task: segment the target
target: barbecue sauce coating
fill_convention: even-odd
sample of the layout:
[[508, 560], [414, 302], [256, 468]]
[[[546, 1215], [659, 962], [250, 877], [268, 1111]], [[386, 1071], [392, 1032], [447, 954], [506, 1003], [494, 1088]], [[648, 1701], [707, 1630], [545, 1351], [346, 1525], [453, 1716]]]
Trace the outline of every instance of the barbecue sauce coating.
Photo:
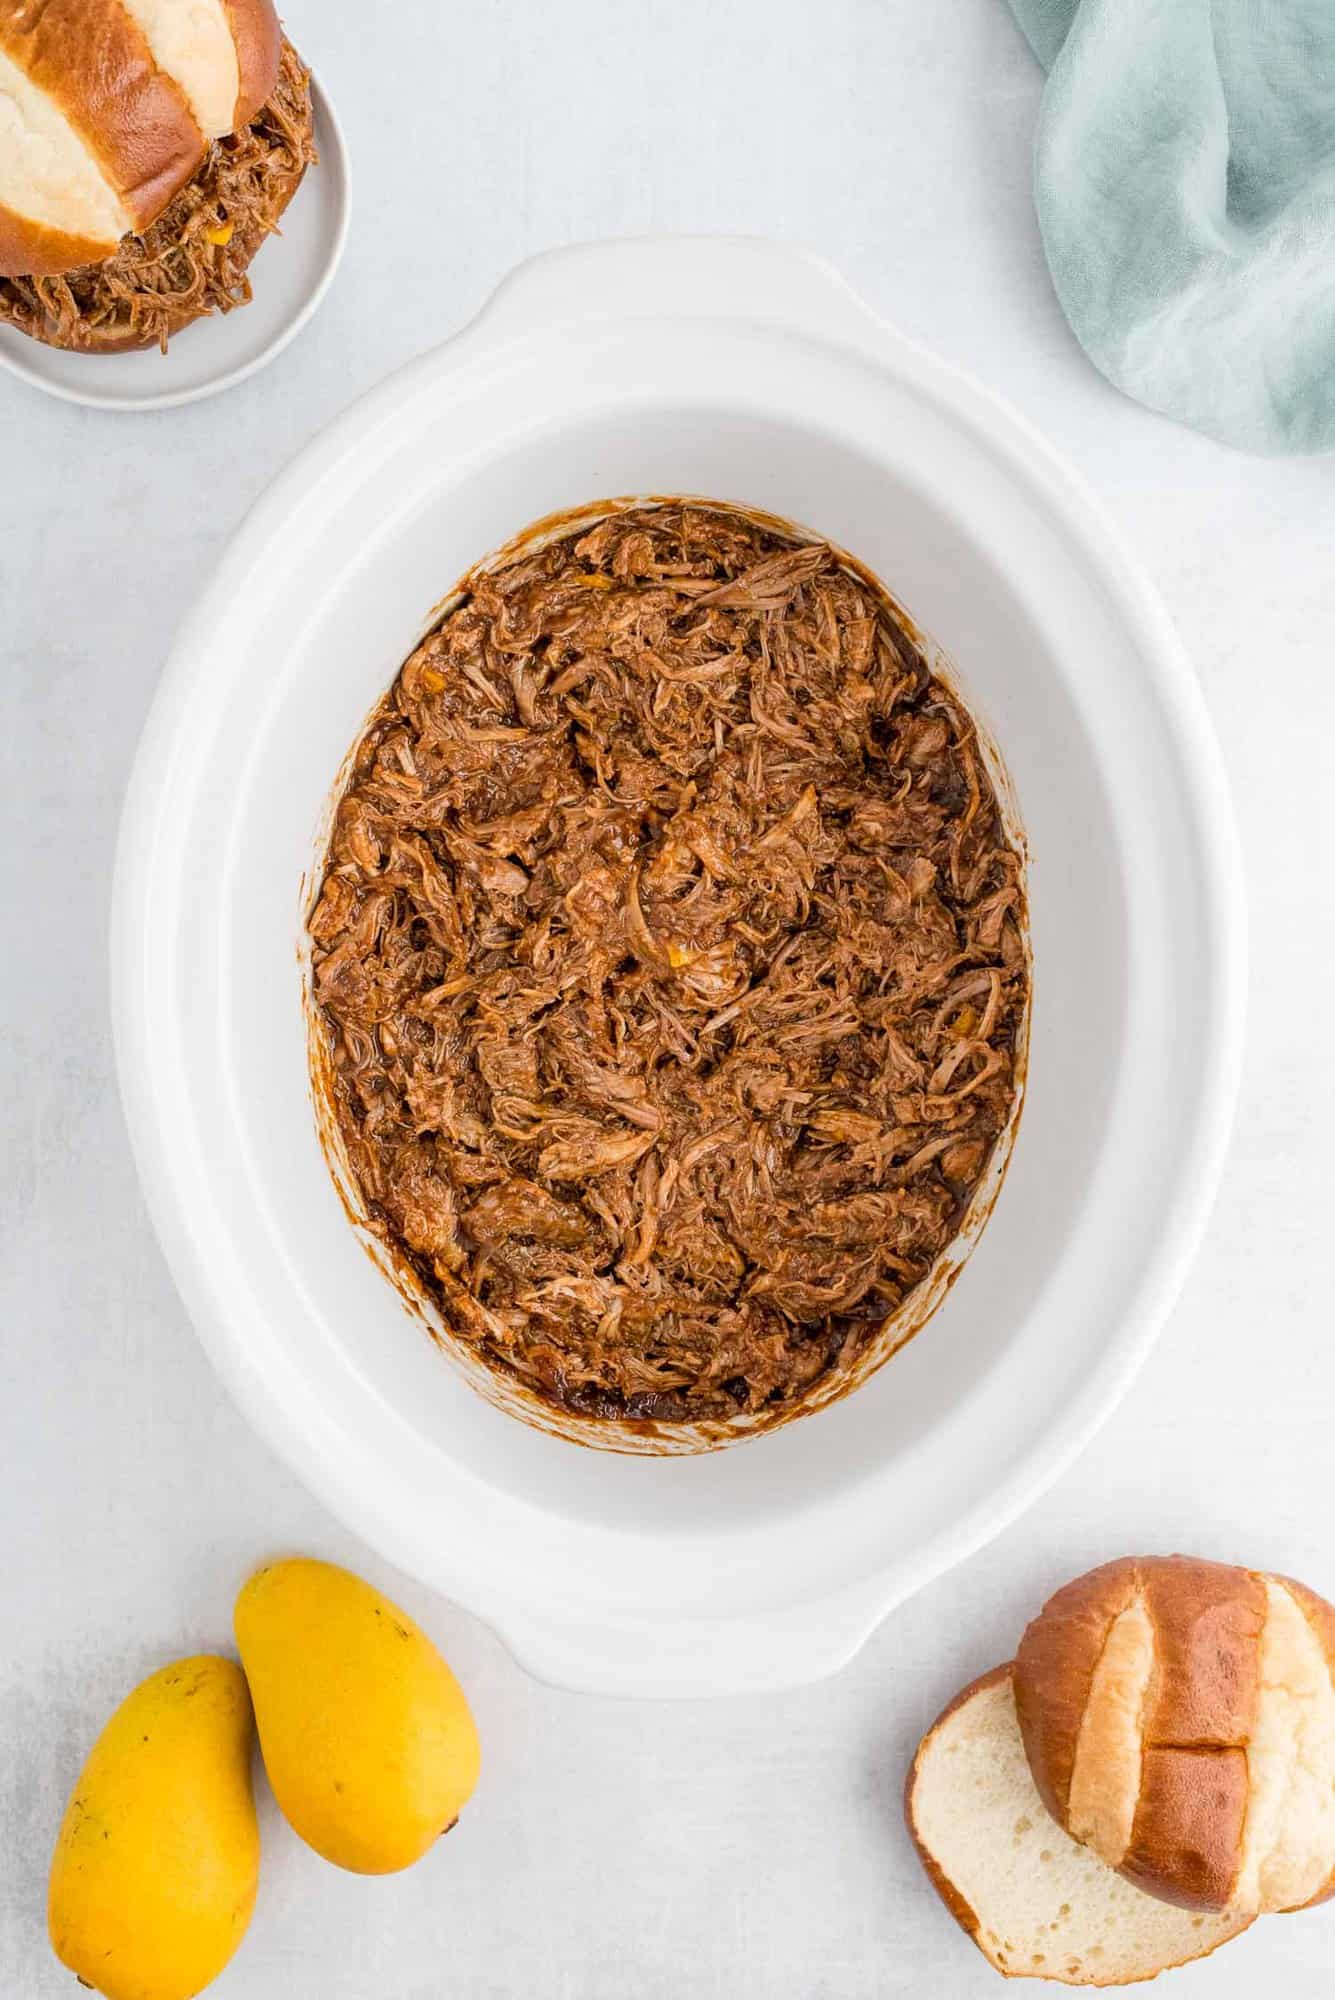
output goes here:
[[454, 607], [406, 663], [357, 747], [309, 924], [332, 1110], [371, 1227], [414, 1269], [456, 1335], [553, 1404], [607, 1420], [709, 1421], [788, 1406], [853, 1359], [926, 1275], [958, 1226], [1014, 1104], [1029, 986], [1020, 859], [1007, 843], [970, 718], [928, 669], [889, 601], [820, 543], [800, 545], [738, 512], [698, 502], [626, 510], [468, 578]]

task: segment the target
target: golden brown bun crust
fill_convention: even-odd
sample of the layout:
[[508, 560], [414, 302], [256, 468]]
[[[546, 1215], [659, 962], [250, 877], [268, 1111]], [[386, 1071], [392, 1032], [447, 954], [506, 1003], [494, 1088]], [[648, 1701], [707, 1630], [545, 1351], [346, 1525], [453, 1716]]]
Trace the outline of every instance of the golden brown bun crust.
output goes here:
[[1119, 1872], [1159, 1899], [1194, 1911], [1217, 1912], [1227, 1908], [1237, 1877], [1248, 1798], [1247, 1756], [1241, 1748], [1157, 1746], [1147, 1742], [1143, 1755], [1140, 1792], [1130, 1845]]
[[1136, 1566], [1156, 1635], [1157, 1668], [1145, 1713], [1144, 1732], [1148, 1743], [1183, 1745], [1245, 1745], [1255, 1716], [1259, 1677], [1259, 1643], [1267, 1608], [1262, 1578], [1240, 1567], [1180, 1557], [1141, 1559]]
[[[1113, 1621], [1132, 1597], [1139, 1597], [1153, 1632], [1153, 1655], [1140, 1718], [1140, 1776], [1121, 1873], [1158, 1898], [1195, 1910], [1221, 1912], [1244, 1890], [1241, 1875], [1252, 1779], [1248, 1758], [1262, 1699], [1261, 1664], [1269, 1601], [1265, 1576], [1244, 1568], [1184, 1557], [1126, 1559], [1098, 1568], [1056, 1593], [1024, 1634], [1015, 1663], [1017, 1710], [1027, 1757], [1044, 1802], [1068, 1831], [1073, 1769], [1094, 1674]], [[1277, 1578], [1289, 1590], [1335, 1668], [1335, 1609], [1301, 1585]], [[1335, 1892], [1335, 1872], [1312, 1899], [1323, 1900]]]
[[[98, 161], [140, 230], [147, 226], [194, 173], [205, 155], [206, 141], [176, 83], [156, 67], [148, 44], [132, 17], [113, 0], [0, 0], [0, 47], [63, 112]], [[28, 261], [21, 270], [30, 275], [35, 267]]]
[[250, 122], [271, 95], [277, 82], [282, 44], [282, 32], [272, 0], [223, 0], [237, 53], [240, 81], [234, 117], [234, 129], [239, 129]]
[[1041, 1799], [1059, 1823], [1065, 1826], [1078, 1737], [1096, 1666], [1114, 1620], [1129, 1603], [1137, 1587], [1137, 1564], [1130, 1558], [1109, 1562], [1066, 1585], [1049, 1599], [1039, 1616], [1027, 1627], [1017, 1651], [1014, 1673], [1017, 1714], [1027, 1758]]
[[1148, 1694], [1143, 1725], [1144, 1752], [1140, 1797], [1123, 1872], [1142, 1887], [1184, 1907], [1212, 1911], [1226, 1907], [1237, 1879], [1248, 1796], [1246, 1749], [1255, 1716], [1259, 1682], [1260, 1640], [1266, 1609], [1265, 1587], [1257, 1575], [1232, 1566], [1178, 1557], [1143, 1560], [1136, 1566], [1155, 1633], [1156, 1669]]
[[24, 275], [52, 276], [103, 257], [107, 254], [104, 244], [48, 228], [0, 204], [0, 278]]
[[1122, 1872], [1147, 1891], [1188, 1908], [1216, 1911], [1226, 1906], [1237, 1876], [1247, 1798], [1246, 1744], [1255, 1712], [1265, 1593], [1260, 1578], [1233, 1566], [1183, 1557], [1125, 1558], [1099, 1567], [1059, 1590], [1025, 1631], [1014, 1663], [1017, 1709], [1026, 1752], [1041, 1798], [1065, 1827], [1077, 1742], [1096, 1667], [1113, 1621], [1139, 1592], [1154, 1626], [1156, 1660], [1144, 1710], [1141, 1790]]

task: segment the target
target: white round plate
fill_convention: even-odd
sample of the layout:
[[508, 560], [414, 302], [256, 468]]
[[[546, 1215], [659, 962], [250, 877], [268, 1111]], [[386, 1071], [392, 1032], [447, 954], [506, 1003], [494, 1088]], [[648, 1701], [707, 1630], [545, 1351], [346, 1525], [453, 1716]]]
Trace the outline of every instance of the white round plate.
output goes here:
[[[836, 1669], [891, 1606], [1002, 1528], [1058, 1474], [1115, 1404], [1163, 1321], [1195, 1249], [1216, 1183], [1238, 1077], [1244, 984], [1241, 867], [1219, 758], [1197, 682], [1155, 592], [1096, 503], [1035, 433], [978, 388], [874, 318], [826, 266], [762, 243], [668, 240], [597, 245], [543, 257], [510, 278], [472, 327], [378, 387], [308, 446], [244, 523], [178, 638], [141, 746], [122, 826], [112, 927], [113, 1013], [122, 1090], [147, 1199], [184, 1299], [218, 1367], [253, 1421], [328, 1504], [392, 1560], [490, 1620], [534, 1672], [578, 1689], [661, 1694], [738, 1692], [796, 1684]], [[1002, 750], [1029, 845], [1035, 1004], [1025, 1110], [1011, 1166], [988, 1228], [930, 1325], [851, 1396], [755, 1441], [691, 1458], [637, 1458], [578, 1448], [491, 1408], [406, 1312], [350, 1228], [320, 1149], [308, 1091], [302, 966], [303, 901], [340, 760], [442, 597], [464, 570], [535, 517], [634, 492], [710, 494], [803, 522], [867, 561], [954, 664], [957, 683]]]
[[260, 249], [252, 265], [254, 296], [249, 306], [206, 318], [182, 330], [164, 355], [156, 349], [109, 355], [71, 353], [44, 345], [8, 326], [0, 326], [0, 367], [61, 400], [108, 409], [135, 411], [176, 406], [211, 396], [244, 380], [281, 352], [313, 316], [332, 280], [344, 249], [349, 219], [349, 174], [345, 140], [328, 94], [314, 79], [312, 85], [319, 164], [310, 170], [283, 218], [281, 232]]

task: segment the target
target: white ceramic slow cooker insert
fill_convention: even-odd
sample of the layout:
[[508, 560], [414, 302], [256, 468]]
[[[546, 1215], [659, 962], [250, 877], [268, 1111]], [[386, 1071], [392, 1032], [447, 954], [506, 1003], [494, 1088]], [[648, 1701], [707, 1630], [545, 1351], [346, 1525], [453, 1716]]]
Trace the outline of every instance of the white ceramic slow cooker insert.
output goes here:
[[[365, 397], [301, 454], [247, 519], [179, 637], [144, 737], [124, 815], [113, 924], [113, 1004], [123, 1093], [148, 1200], [183, 1297], [216, 1364], [253, 1421], [331, 1507], [389, 1558], [489, 1620], [533, 1672], [584, 1690], [724, 1693], [803, 1682], [838, 1668], [893, 1604], [1001, 1528], [1063, 1467], [1120, 1395], [1175, 1295], [1213, 1195], [1237, 1078], [1243, 985], [1239, 867], [1219, 762], [1196, 684], [1153, 592], [1079, 483], [1000, 405], [882, 325], [823, 264], [757, 242], [664, 239], [563, 251], [519, 269], [469, 329]], [[954, 665], [957, 686], [1000, 744], [1028, 838], [1034, 991], [1027, 1108], [992, 1221], [941, 1308], [908, 1346], [844, 1401], [735, 1449], [680, 1459], [620, 1457], [545, 1435], [483, 1402], [404, 1308], [349, 1228], [318, 1143], [308, 1089], [300, 957], [302, 894], [334, 774], [360, 726], [458, 575], [535, 518], [606, 495], [700, 494], [801, 521], [869, 564]]]

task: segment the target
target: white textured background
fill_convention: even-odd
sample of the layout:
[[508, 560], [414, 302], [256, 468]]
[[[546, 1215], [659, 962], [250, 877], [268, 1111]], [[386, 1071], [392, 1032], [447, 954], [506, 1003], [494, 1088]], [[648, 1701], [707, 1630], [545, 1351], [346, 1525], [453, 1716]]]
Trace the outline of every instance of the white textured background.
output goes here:
[[[1036, 1601], [1070, 1573], [1114, 1553], [1182, 1547], [1290, 1570], [1335, 1595], [1330, 1435], [1335, 1389], [1331, 806], [1335, 788], [1335, 460], [1268, 464], [1232, 455], [1140, 411], [1101, 384], [1076, 351], [1050, 293], [1029, 202], [1029, 143], [1041, 80], [1001, 0], [561, 0], [433, 1], [291, 0], [290, 27], [339, 104], [352, 148], [357, 215], [345, 268], [319, 318], [292, 350], [238, 393], [183, 411], [128, 418], [77, 411], [0, 378], [0, 648], [7, 700], [0, 754], [0, 982], [3, 988], [0, 1330], [0, 1997], [13, 2000], [74, 1992], [44, 1943], [44, 1873], [63, 1798], [103, 1717], [133, 1681], [176, 1651], [228, 1645], [231, 1596], [251, 1566], [276, 1549], [342, 1556], [390, 1587], [441, 1642], [473, 1697], [487, 1748], [486, 1782], [457, 1833], [413, 1872], [378, 1882], [337, 1875], [269, 1817], [259, 1913], [218, 2000], [472, 2000], [703, 2000], [966, 1999], [1000, 1989], [925, 1888], [898, 1824], [902, 1769], [915, 1736], [962, 1680], [1006, 1655]], [[723, 229], [791, 236], [824, 250], [880, 309], [1012, 400], [1085, 472], [1144, 554], [1195, 657], [1232, 771], [1248, 860], [1254, 956], [1248, 1068], [1226, 1182], [1198, 1268], [1137, 1388], [1072, 1474], [1001, 1541], [895, 1614], [840, 1679], [782, 1698], [673, 1706], [573, 1699], [528, 1682], [485, 1630], [369, 1559], [252, 1438], [212, 1376], [169, 1283], [138, 1196], [113, 1080], [105, 990], [108, 886], [118, 806], [135, 741], [174, 627], [234, 525], [276, 468], [355, 393], [468, 317], [507, 268], [530, 251], [575, 237], [663, 229]], [[1335, 1909], [1263, 1924], [1213, 1963], [1175, 1975], [1171, 1991], [1233, 2000], [1330, 1995]]]

